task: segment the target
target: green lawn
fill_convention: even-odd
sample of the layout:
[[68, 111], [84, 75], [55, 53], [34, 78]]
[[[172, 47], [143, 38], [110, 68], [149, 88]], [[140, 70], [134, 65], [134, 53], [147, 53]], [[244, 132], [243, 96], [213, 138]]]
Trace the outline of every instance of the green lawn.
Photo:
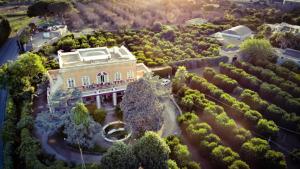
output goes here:
[[9, 36], [15, 36], [18, 31], [25, 27], [30, 23], [31, 20], [32, 19], [25, 15], [23, 16], [17, 16], [11, 17], [7, 17], [10, 23], [10, 25], [12, 29], [11, 35]]

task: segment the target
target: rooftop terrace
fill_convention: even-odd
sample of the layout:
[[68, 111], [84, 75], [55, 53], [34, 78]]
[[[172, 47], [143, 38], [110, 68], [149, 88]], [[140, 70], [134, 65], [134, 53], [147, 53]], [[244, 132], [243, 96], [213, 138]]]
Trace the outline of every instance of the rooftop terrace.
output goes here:
[[132, 60], [136, 60], [135, 56], [126, 48], [126, 47], [123, 46], [119, 47], [114, 47], [110, 48], [104, 47], [95, 48], [79, 49], [76, 50], [71, 52], [66, 52], [58, 51], [58, 55], [60, 68], [66, 68], [71, 67], [84, 66], [94, 64], [103, 64], [115, 62], [120, 62]]

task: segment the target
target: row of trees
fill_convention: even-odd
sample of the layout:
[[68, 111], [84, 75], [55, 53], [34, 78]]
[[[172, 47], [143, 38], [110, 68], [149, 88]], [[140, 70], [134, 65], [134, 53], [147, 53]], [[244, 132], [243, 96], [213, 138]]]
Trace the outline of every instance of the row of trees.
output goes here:
[[[269, 147], [259, 155], [256, 151], [259, 151], [260, 145], [252, 144], [255, 140], [259, 140], [266, 143], [268, 141], [257, 138], [252, 138], [249, 136], [242, 145], [241, 147], [236, 147], [241, 151], [239, 151], [243, 158], [247, 160], [248, 164], [260, 168], [266, 168], [270, 167], [275, 168], [287, 168], [284, 155], [282, 153], [271, 150]], [[185, 108], [192, 107], [192, 111], [197, 111], [201, 110], [201, 108], [209, 114], [217, 114], [224, 111], [221, 107], [214, 104], [210, 101], [205, 99], [204, 95], [197, 91], [188, 89], [182, 85], [185, 82], [189, 83], [192, 87], [192, 82], [195, 75], [189, 74], [182, 68], [176, 73], [175, 77], [176, 81], [176, 85], [182, 86], [182, 89], [179, 89], [178, 96], [182, 98], [182, 101], [185, 96], [185, 100], [190, 100], [184, 102], [188, 103]], [[198, 116], [193, 113], [186, 113], [178, 118], [180, 123], [186, 130], [188, 134], [191, 134], [191, 139], [195, 138], [206, 134], [210, 127], [204, 124], [196, 125], [189, 125], [195, 123], [199, 120]], [[252, 110], [243, 102], [239, 102], [234, 98], [220, 90], [215, 93], [222, 95], [221, 100], [227, 104], [233, 101], [237, 102], [239, 104], [230, 105], [235, 108], [239, 108], [239, 112], [246, 109], [250, 110], [247, 113], [256, 117], [261, 118], [261, 115], [257, 112]], [[269, 127], [269, 131], [276, 130], [276, 125], [272, 121], [268, 121], [262, 118], [258, 123], [258, 125], [261, 131], [265, 130], [266, 126]], [[210, 137], [210, 141], [205, 140], [201, 142], [200, 147], [207, 144], [214, 147], [220, 143], [220, 138]], [[241, 133], [236, 133], [236, 138], [243, 138], [243, 136], [247, 136], [247, 130], [241, 130], [240, 129]], [[207, 82], [201, 86], [207, 91], [213, 86], [202, 78], [203, 82]], [[199, 106], [195, 106], [194, 102], [199, 104], [197, 105], [207, 105], [203, 107]], [[183, 76], [181, 75], [186, 75], [186, 78], [177, 78]], [[207, 119], [207, 117], [201, 115], [202, 119]], [[268, 160], [268, 163], [266, 163], [262, 160]], [[226, 134], [231, 133], [226, 130]], [[235, 136], [227, 136], [233, 138]], [[223, 152], [224, 155], [228, 153]], [[247, 145], [251, 144], [251, 147]], [[236, 162], [240, 164], [242, 162]], [[217, 90], [217, 86], [215, 89]], [[252, 151], [248, 150], [251, 149]]]
[[204, 70], [203, 74], [204, 78], [211, 82], [225, 91], [229, 93], [233, 92], [233, 91], [238, 85], [237, 81], [230, 78], [225, 75], [221, 74], [219, 74], [212, 68], [206, 67]]
[[[235, 98], [228, 94], [223, 91], [216, 86], [210, 83], [205, 79], [199, 76], [195, 75], [191, 75], [192, 77], [190, 81], [190, 84], [191, 88], [196, 89], [224, 103], [230, 107], [228, 112], [231, 112], [232, 115], [233, 116], [237, 118], [242, 119], [251, 129], [256, 130], [261, 133], [268, 136], [273, 136], [277, 134], [279, 130], [275, 123], [272, 121], [268, 121], [262, 117], [262, 115], [257, 111], [251, 109], [248, 105], [243, 102], [239, 101]], [[232, 113], [233, 109], [234, 113]]]
[[[187, 108], [191, 111], [199, 111], [204, 112], [200, 115], [203, 119], [207, 119], [206, 121], [214, 128], [218, 135], [222, 136], [221, 137], [231, 141], [233, 145], [238, 147], [251, 137], [251, 132], [241, 127], [238, 127], [234, 120], [229, 117], [222, 107], [215, 104], [214, 102], [207, 100], [203, 94], [196, 90], [192, 90], [187, 88], [188, 89], [183, 89], [181, 90], [185, 90], [181, 98], [180, 104], [183, 109], [187, 110]], [[191, 127], [192, 128], [187, 127], [187, 130], [191, 132], [192, 134], [195, 129]]]
[[[188, 169], [201, 169], [200, 165], [196, 162], [191, 159], [191, 154], [187, 146], [182, 143], [182, 140], [180, 136], [168, 136], [165, 140], [171, 151], [170, 154], [170, 160], [172, 161], [168, 161], [169, 167], [171, 169], [187, 168]], [[174, 166], [170, 166], [171, 163]]]
[[283, 108], [289, 112], [296, 112], [300, 109], [300, 105], [299, 101], [295, 98], [294, 98], [288, 93], [284, 91], [283, 91], [278, 87], [272, 84], [264, 83], [260, 80], [258, 79], [254, 76], [247, 73], [242, 69], [236, 68], [235, 66], [228, 64], [221, 63], [220, 66], [219, 64], [221, 73], [225, 74], [234, 79], [238, 81], [241, 86], [251, 89], [259, 93], [260, 96], [265, 99]]
[[272, 150], [270, 146], [267, 141], [259, 138], [252, 138], [243, 144], [241, 148], [241, 152], [242, 156], [246, 158], [246, 161], [252, 164], [253, 164], [259, 168], [274, 168], [283, 169], [287, 168], [287, 164], [286, 163], [284, 154], [280, 152]]
[[[250, 108], [259, 112], [263, 113], [263, 114], [266, 118], [271, 119], [291, 129], [295, 129], [296, 128], [300, 129], [300, 117], [298, 116], [294, 113], [288, 113], [284, 110], [277, 106], [273, 104], [269, 104], [266, 100], [262, 99], [257, 93], [249, 89], [244, 89], [240, 96], [241, 100], [241, 101], [245, 103], [250, 106]], [[206, 68], [204, 72], [204, 77], [208, 80], [212, 78], [210, 78], [214, 73], [214, 76], [218, 74], [212, 69], [210, 68]], [[229, 81], [234, 79], [232, 79], [225, 75], [222, 76], [225, 76]], [[218, 86], [224, 90], [226, 89], [226, 87]], [[211, 81], [216, 85], [217, 85], [215, 81]]]
[[298, 87], [295, 83], [280, 77], [275, 73], [272, 71], [268, 69], [265, 69], [261, 67], [255, 66], [249, 63], [240, 61], [237, 61], [233, 64], [237, 67], [242, 69], [248, 73], [253, 75], [257, 77], [263, 81], [268, 83], [273, 84], [277, 86], [283, 90], [289, 93], [293, 96], [296, 97], [300, 97], [300, 87]]
[[[49, 158], [42, 155], [42, 151], [39, 142], [33, 137], [31, 133], [33, 130], [33, 119], [31, 115], [31, 111], [32, 104], [31, 99], [27, 99], [22, 101], [18, 101], [10, 95], [7, 104], [7, 109], [6, 119], [2, 131], [2, 135], [4, 143], [4, 168], [28, 168], [43, 169], [47, 168], [50, 169], [59, 168], [66, 169], [63, 162], [57, 161], [53, 161]], [[47, 160], [52, 167], [49, 167], [40, 161], [40, 159]], [[21, 57], [26, 57], [25, 55]]]
[[269, 118], [286, 127], [290, 129], [296, 129], [300, 130], [300, 117], [298, 116], [294, 113], [289, 113], [277, 106], [273, 104], [268, 103], [267, 101], [263, 99], [255, 92], [251, 90], [247, 89], [244, 89], [240, 96], [241, 100], [251, 107], [253, 109], [263, 113], [265, 117]]
[[[205, 37], [205, 34], [209, 34], [219, 30], [223, 30], [222, 26], [218, 27], [214, 27], [208, 24], [206, 25], [202, 25], [201, 29], [197, 27], [193, 27], [189, 26], [171, 29], [161, 25], [151, 29], [146, 29], [131, 31], [133, 30], [121, 30], [114, 32], [108, 32], [100, 31], [93, 34], [76, 38], [72, 35], [63, 38], [53, 46], [57, 50], [61, 49], [65, 51], [69, 51], [73, 49], [81, 48], [96, 47], [107, 46], [109, 47], [117, 45], [125, 45], [137, 58], [138, 62], [142, 62], [149, 66], [156, 66], [165, 65], [171, 62], [191, 58], [197, 58], [218, 56], [219, 46], [220, 44], [214, 39], [209, 37]], [[56, 50], [48, 50], [52, 48], [48, 48], [41, 50], [46, 55]], [[211, 32], [204, 32], [207, 26]]]
[[[217, 135], [212, 132], [212, 129], [210, 125], [206, 123], [201, 123], [199, 120], [198, 116], [193, 113], [192, 113], [187, 112], [182, 115], [178, 117], [178, 120], [181, 125], [187, 133], [188, 137], [192, 140], [198, 145], [201, 152], [208, 153], [210, 154], [210, 158], [214, 163], [215, 167], [222, 168], [227, 168], [231, 169], [236, 168], [246, 168], [244, 169], [250, 168], [247, 163], [241, 160], [239, 154], [235, 152], [229, 147], [222, 145], [222, 141], [221, 140]], [[199, 143], [200, 140], [200, 145]]]
[[[37, 139], [32, 136], [34, 121], [32, 115], [32, 97], [38, 84], [44, 81], [43, 77], [45, 70], [40, 56], [31, 53], [27, 53], [20, 56], [19, 59], [14, 62], [10, 62], [3, 65], [0, 70], [0, 79], [1, 87], [7, 87], [9, 90], [9, 98], [7, 104], [7, 112], [6, 117], [2, 131], [2, 135], [4, 143], [4, 168], [17, 168], [40, 169], [55, 169], [59, 168], [64, 169], [69, 169], [68, 165], [61, 161], [57, 161], [52, 157], [42, 153], [41, 146]], [[92, 169], [97, 169], [92, 165], [87, 165], [87, 168]]]
[[296, 72], [292, 71], [294, 70], [289, 70], [288, 68], [272, 63], [266, 60], [252, 60], [251, 63], [257, 66], [264, 67], [262, 68], [268, 69], [274, 72], [277, 76], [281, 76], [280, 77], [293, 82], [300, 86], [300, 75]]

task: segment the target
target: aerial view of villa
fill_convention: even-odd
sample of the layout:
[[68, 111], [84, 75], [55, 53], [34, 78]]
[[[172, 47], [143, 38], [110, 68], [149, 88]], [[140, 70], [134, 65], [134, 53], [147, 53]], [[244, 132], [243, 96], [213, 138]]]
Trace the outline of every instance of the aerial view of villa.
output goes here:
[[[63, 94], [63, 91], [76, 89], [81, 91], [81, 96], [84, 103], [88, 103], [91, 102], [96, 103], [98, 109], [100, 109], [101, 105], [104, 101], [109, 102], [114, 106], [117, 106], [118, 98], [121, 98], [126, 88], [128, 83], [132, 82], [142, 77], [145, 73], [149, 73], [151, 71], [142, 63], [136, 63], [136, 58], [126, 47], [123, 46], [119, 47], [114, 47], [110, 48], [104, 47], [96, 48], [80, 49], [70, 52], [66, 52], [58, 51], [58, 57], [59, 69], [51, 70], [48, 71], [50, 84], [48, 90], [48, 96], [51, 101], [51, 95], [58, 93]], [[51, 106], [51, 104], [47, 103]]]
[[0, 169], [300, 169], [300, 0], [0, 0]]

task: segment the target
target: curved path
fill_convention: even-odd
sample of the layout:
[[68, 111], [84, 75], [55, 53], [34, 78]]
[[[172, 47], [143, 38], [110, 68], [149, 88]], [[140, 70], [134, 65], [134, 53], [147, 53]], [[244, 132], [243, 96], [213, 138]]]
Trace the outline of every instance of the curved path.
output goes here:
[[[36, 137], [40, 140], [41, 144], [43, 150], [50, 154], [55, 156], [56, 159], [62, 160], [68, 162], [79, 164], [83, 163], [82, 162], [81, 154], [80, 153], [78, 149], [78, 151], [68, 148], [69, 147], [64, 140], [59, 140], [51, 138], [49, 140], [48, 133], [35, 132]], [[100, 162], [102, 155], [92, 154], [83, 153], [83, 155], [82, 156], [85, 163], [100, 163]]]

